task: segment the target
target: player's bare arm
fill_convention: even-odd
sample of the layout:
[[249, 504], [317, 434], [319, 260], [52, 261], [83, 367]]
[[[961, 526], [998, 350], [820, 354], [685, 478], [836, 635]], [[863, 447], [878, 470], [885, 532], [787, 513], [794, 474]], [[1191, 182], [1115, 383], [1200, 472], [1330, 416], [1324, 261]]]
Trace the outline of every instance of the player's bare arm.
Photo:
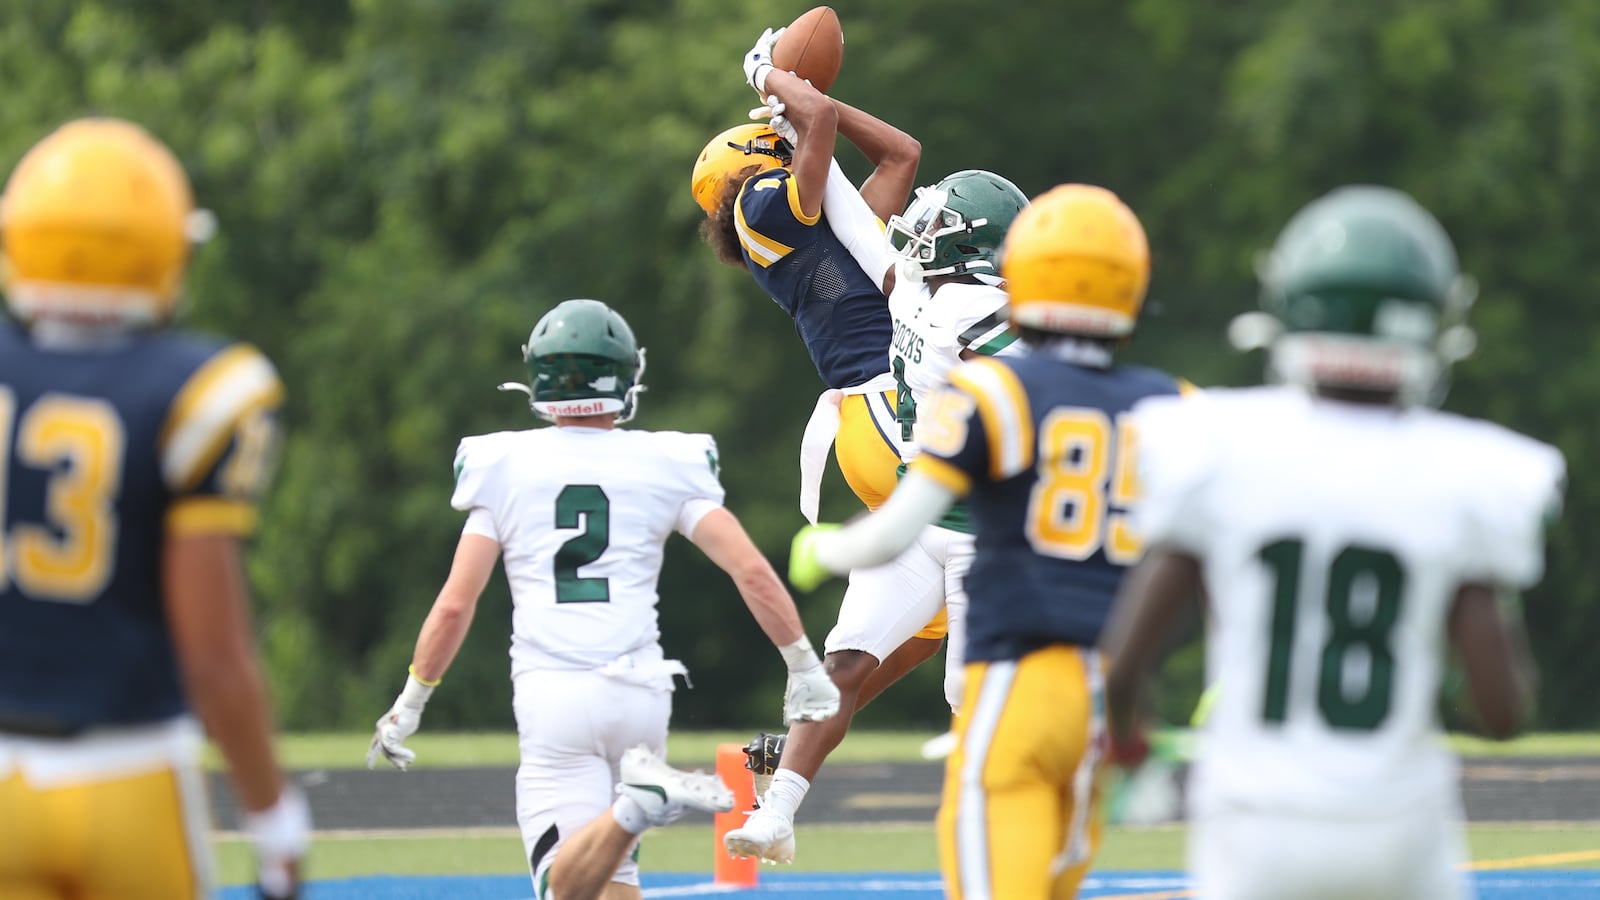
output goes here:
[[784, 114], [798, 134], [792, 166], [800, 199], [801, 211], [810, 218], [820, 214], [838, 126], [839, 114], [833, 101], [793, 74], [779, 70], [767, 72], [764, 88], [769, 95], [777, 97], [784, 107]]
[[163, 564], [166, 586], [166, 602], [172, 636], [191, 700], [209, 735], [229, 762], [234, 789], [246, 809], [263, 810], [275, 803], [284, 787], [284, 777], [277, 764], [271, 741], [272, 725], [264, 679], [249, 629], [248, 602], [238, 539], [223, 535], [178, 536], [168, 541]]
[[1158, 653], [1180, 626], [1187, 608], [1198, 596], [1201, 586], [1200, 564], [1193, 556], [1166, 548], [1154, 548], [1126, 577], [1099, 646], [1109, 661], [1106, 683], [1107, 713], [1114, 742], [1120, 747], [1134, 747], [1139, 744], [1136, 718], [1146, 674], [1154, 667]]
[[752, 542], [738, 520], [728, 510], [719, 508], [706, 514], [696, 526], [691, 539], [707, 556], [732, 579], [756, 621], [783, 656], [789, 673], [785, 704], [786, 722], [827, 720], [839, 710], [840, 692], [829, 678], [807, 637], [792, 599], [771, 565]]
[[305, 853], [310, 817], [303, 797], [288, 787], [272, 745], [273, 724], [266, 686], [250, 627], [248, 588], [243, 569], [240, 541], [230, 534], [170, 535], [162, 559], [166, 614], [189, 700], [207, 732], [227, 760], [231, 783], [257, 844], [263, 889], [287, 897], [293, 893], [299, 859]]
[[404, 746], [404, 742], [420, 727], [421, 716], [431, 695], [459, 651], [472, 622], [478, 602], [502, 550], [494, 538], [474, 533], [464, 533], [459, 541], [449, 574], [421, 628], [405, 686], [389, 710], [378, 719], [366, 763], [370, 769], [381, 754], [393, 767], [405, 771], [415, 759], [415, 752]]
[[878, 219], [886, 222], [890, 216], [904, 210], [914, 186], [921, 155], [921, 145], [914, 137], [871, 114], [836, 99], [831, 99], [837, 113], [837, 132], [861, 151], [874, 166], [874, 170], [860, 187], [860, 193]]
[[735, 516], [726, 509], [717, 509], [706, 514], [696, 526], [691, 539], [699, 549], [731, 578], [755, 619], [774, 646], [781, 647], [803, 639], [805, 635], [799, 615], [789, 594], [771, 565], [752, 541]]
[[449, 573], [420, 631], [412, 662], [413, 675], [426, 683], [436, 683], [441, 679], [459, 651], [472, 622], [478, 600], [486, 586], [500, 555], [500, 544], [493, 539], [479, 534], [464, 534], [458, 543]]
[[1465, 672], [1470, 693], [1483, 731], [1490, 739], [1503, 740], [1514, 736], [1524, 727], [1531, 711], [1533, 691], [1533, 667], [1520, 640], [1520, 623], [1509, 621], [1502, 615], [1499, 589], [1487, 584], [1466, 584], [1459, 589], [1451, 609], [1448, 624], [1449, 635]]

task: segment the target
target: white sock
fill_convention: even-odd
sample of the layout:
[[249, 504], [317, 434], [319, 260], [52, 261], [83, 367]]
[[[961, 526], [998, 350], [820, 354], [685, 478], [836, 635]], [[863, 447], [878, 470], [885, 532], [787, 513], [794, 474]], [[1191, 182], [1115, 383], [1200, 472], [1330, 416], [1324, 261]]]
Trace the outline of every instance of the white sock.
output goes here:
[[808, 780], [789, 769], [779, 768], [775, 773], [770, 787], [766, 793], [763, 807], [781, 815], [789, 820], [793, 819], [809, 788], [810, 784]]
[[624, 830], [633, 835], [640, 835], [651, 825], [643, 809], [629, 796], [623, 795], [618, 797], [611, 807], [611, 814], [614, 819]]

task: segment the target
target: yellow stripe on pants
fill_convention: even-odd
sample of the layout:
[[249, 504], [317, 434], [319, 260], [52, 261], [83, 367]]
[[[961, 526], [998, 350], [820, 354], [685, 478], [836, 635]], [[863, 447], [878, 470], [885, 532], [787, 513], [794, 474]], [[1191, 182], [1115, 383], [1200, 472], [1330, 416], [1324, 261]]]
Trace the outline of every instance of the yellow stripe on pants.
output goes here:
[[[1085, 666], [1093, 664], [1079, 648], [1054, 644], [1015, 661], [968, 663], [961, 715], [955, 720], [959, 746], [947, 761], [943, 796], [938, 816], [939, 850], [947, 897], [957, 900], [1061, 900], [1074, 897], [1100, 843], [1100, 823], [1095, 808], [1098, 793], [1091, 789], [1089, 798], [1076, 796], [1073, 786], [1090, 747], [1096, 708]], [[1058, 873], [1056, 863], [1069, 843], [1078, 803], [1088, 803], [1089, 858]]]

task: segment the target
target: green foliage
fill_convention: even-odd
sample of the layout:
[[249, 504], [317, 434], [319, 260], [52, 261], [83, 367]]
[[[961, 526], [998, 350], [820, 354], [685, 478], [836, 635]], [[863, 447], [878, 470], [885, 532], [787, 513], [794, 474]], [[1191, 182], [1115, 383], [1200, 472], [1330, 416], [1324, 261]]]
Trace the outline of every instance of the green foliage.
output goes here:
[[[722, 0], [364, 0], [259, 4], [0, 0], [0, 162], [8, 165], [50, 127], [77, 114], [110, 113], [141, 120], [175, 147], [223, 228], [192, 269], [190, 324], [251, 338], [279, 363], [290, 389], [290, 443], [251, 566], [273, 680], [290, 726], [362, 727], [398, 689], [416, 629], [445, 573], [461, 516], [448, 508], [449, 466], [459, 436], [531, 424], [519, 395], [495, 394], [495, 384], [522, 377], [517, 347], [540, 314], [567, 297], [596, 296], [623, 310], [651, 355], [639, 427], [709, 431], [720, 438], [729, 503], [777, 564], [797, 525], [797, 441], [819, 385], [787, 319], [739, 272], [719, 266], [698, 240], [686, 176], [702, 142], [753, 106], [736, 61], [763, 25], [783, 23], [804, 8]], [[1251, 261], [1296, 207], [1341, 182], [1387, 183], [1409, 190], [1441, 217], [1484, 291], [1473, 318], [1483, 335], [1481, 354], [1461, 367], [1449, 406], [1558, 442], [1572, 465], [1565, 518], [1552, 534], [1551, 572], [1526, 603], [1533, 646], [1545, 671], [1541, 725], [1595, 725], [1593, 703], [1560, 685], [1600, 681], [1600, 659], [1587, 646], [1600, 617], [1600, 587], [1582, 560], [1600, 510], [1593, 423], [1600, 387], [1588, 368], [1600, 338], [1592, 305], [1600, 270], [1588, 263], [1596, 222], [1600, 9], [1582, 0], [1421, 0], [1398, 7], [1319, 0], [1238, 0], [1224, 14], [1175, 0], [992, 4], [977, 21], [955, 0], [878, 0], [837, 5], [850, 41], [837, 96], [889, 117], [924, 143], [923, 182], [960, 168], [993, 168], [1033, 195], [1062, 180], [1094, 181], [1116, 189], [1142, 214], [1156, 255], [1150, 317], [1128, 355], [1212, 384], [1254, 380], [1259, 363], [1224, 349], [1225, 322], [1255, 303]], [[697, 689], [678, 693], [676, 722], [700, 727], [776, 719], [782, 672], [725, 577], [676, 541], [661, 582], [664, 644], [693, 669]], [[495, 726], [509, 723], [507, 587], [494, 582], [466, 648], [430, 713], [430, 725]], [[940, 724], [939, 675], [930, 665], [867, 712], [877, 724]], [[1164, 708], [1179, 719], [1192, 701], [1198, 656], [1181, 653]], [[836, 587], [800, 599], [810, 632], [819, 639], [832, 622]], [[838, 520], [859, 508], [833, 475], [823, 513]], [[841, 148], [846, 169], [866, 174], [860, 154]]]

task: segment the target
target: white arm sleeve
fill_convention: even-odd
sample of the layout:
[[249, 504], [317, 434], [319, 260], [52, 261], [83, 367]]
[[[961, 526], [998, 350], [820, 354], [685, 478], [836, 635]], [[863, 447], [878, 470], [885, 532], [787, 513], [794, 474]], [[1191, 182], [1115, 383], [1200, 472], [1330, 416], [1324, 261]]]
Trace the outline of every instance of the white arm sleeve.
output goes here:
[[911, 471], [899, 482], [887, 502], [877, 510], [837, 531], [820, 535], [817, 546], [817, 559], [825, 569], [841, 574], [860, 567], [879, 565], [896, 557], [914, 542], [923, 528], [936, 522], [958, 500], [954, 493], [931, 479]]
[[675, 528], [680, 534], [692, 539], [694, 530], [703, 518], [711, 512], [722, 507], [721, 503], [706, 497], [697, 497], [686, 500], [680, 508]]
[[856, 187], [843, 173], [836, 160], [832, 160], [823, 198], [823, 213], [835, 235], [874, 283], [881, 289], [885, 275], [894, 264], [895, 259], [883, 227]]
[[463, 535], [471, 534], [486, 537], [499, 542], [499, 537], [493, 515], [486, 507], [472, 507], [462, 531]]

